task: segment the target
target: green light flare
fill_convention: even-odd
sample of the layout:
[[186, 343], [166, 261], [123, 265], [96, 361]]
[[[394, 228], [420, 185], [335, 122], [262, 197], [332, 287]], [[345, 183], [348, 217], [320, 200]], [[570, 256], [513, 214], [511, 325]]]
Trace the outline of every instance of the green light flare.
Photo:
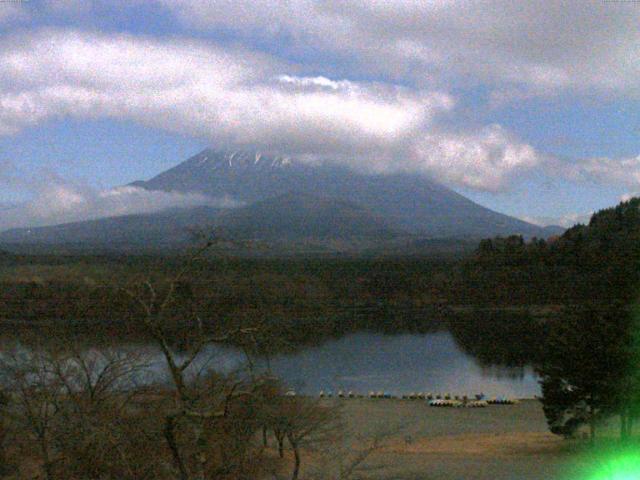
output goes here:
[[607, 458], [599, 458], [594, 461], [594, 473], [587, 477], [587, 480], [640, 480], [640, 453], [636, 452], [617, 453]]

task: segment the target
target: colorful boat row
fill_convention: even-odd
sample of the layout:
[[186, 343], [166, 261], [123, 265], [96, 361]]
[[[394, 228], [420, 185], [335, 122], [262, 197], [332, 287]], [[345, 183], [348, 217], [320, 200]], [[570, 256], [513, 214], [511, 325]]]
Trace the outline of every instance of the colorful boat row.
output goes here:
[[[518, 403], [518, 399], [503, 397], [497, 397], [489, 399], [485, 398], [484, 394], [477, 394], [472, 397], [446, 394], [416, 393], [404, 394], [399, 397], [390, 393], [381, 391], [371, 391], [366, 395], [349, 391], [345, 392], [341, 390], [334, 394], [332, 391], [326, 391], [322, 390], [318, 395], [322, 398], [330, 398], [334, 397], [341, 398], [360, 398], [383, 399], [423, 400], [427, 400], [431, 406], [444, 407], [469, 406], [470, 407], [481, 407], [489, 405], [512, 405]], [[287, 394], [295, 395], [294, 391]]]

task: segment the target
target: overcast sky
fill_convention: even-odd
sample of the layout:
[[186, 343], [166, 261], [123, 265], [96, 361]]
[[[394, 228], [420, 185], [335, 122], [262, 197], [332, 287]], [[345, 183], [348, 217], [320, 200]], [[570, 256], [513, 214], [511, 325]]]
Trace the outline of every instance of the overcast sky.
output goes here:
[[481, 0], [100, 0], [0, 1], [0, 229], [205, 202], [199, 196], [151, 194], [119, 186], [151, 177], [207, 147], [252, 149], [307, 158], [331, 159], [374, 172], [414, 171], [432, 177], [489, 208], [542, 224], [582, 222], [589, 213], [640, 192], [640, 3], [632, 0]]

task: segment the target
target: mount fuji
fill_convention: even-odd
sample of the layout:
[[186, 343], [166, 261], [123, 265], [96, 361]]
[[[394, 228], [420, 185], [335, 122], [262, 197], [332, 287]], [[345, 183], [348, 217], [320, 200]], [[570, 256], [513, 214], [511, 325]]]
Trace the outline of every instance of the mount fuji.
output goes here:
[[406, 173], [386, 174], [366, 174], [332, 163], [310, 164], [293, 158], [245, 151], [227, 151], [207, 149], [146, 181], [136, 181], [129, 185], [148, 190], [201, 194], [213, 198], [228, 198], [241, 207], [223, 209], [204, 206], [168, 210], [156, 213], [106, 218], [47, 227], [9, 230], [0, 234], [0, 242], [6, 245], [26, 244], [67, 245], [108, 245], [112, 248], [128, 248], [132, 246], [156, 246], [160, 248], [180, 245], [187, 241], [189, 228], [221, 227], [237, 238], [282, 242], [341, 243], [358, 241], [368, 245], [410, 239], [414, 241], [452, 239], [471, 241], [490, 236], [519, 234], [525, 237], [547, 237], [563, 231], [558, 227], [540, 227], [486, 208], [423, 175]]

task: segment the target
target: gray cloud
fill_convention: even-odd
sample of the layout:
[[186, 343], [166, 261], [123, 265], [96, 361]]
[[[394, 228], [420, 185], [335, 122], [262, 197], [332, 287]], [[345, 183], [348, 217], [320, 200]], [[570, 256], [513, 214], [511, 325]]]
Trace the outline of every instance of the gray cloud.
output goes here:
[[636, 189], [640, 187], [640, 156], [632, 157], [613, 158], [609, 157], [598, 157], [586, 158], [574, 161], [556, 159], [548, 166], [572, 181], [583, 182], [587, 181], [607, 185], [615, 185], [624, 186], [631, 189]]
[[368, 71], [432, 81], [443, 81], [451, 73], [469, 77], [471, 81], [486, 81], [500, 85], [522, 84], [540, 93], [548, 93], [567, 88], [638, 92], [640, 64], [636, 47], [640, 38], [640, 8], [632, 2], [616, 2], [573, 0], [550, 0], [543, 2], [516, 2], [508, 0], [489, 0], [478, 2], [463, 0], [396, 0], [374, 1], [349, 0], [157, 0], [189, 26], [202, 29], [229, 29], [248, 38], [261, 37], [288, 44], [290, 48], [333, 53], [336, 58], [346, 57]]

